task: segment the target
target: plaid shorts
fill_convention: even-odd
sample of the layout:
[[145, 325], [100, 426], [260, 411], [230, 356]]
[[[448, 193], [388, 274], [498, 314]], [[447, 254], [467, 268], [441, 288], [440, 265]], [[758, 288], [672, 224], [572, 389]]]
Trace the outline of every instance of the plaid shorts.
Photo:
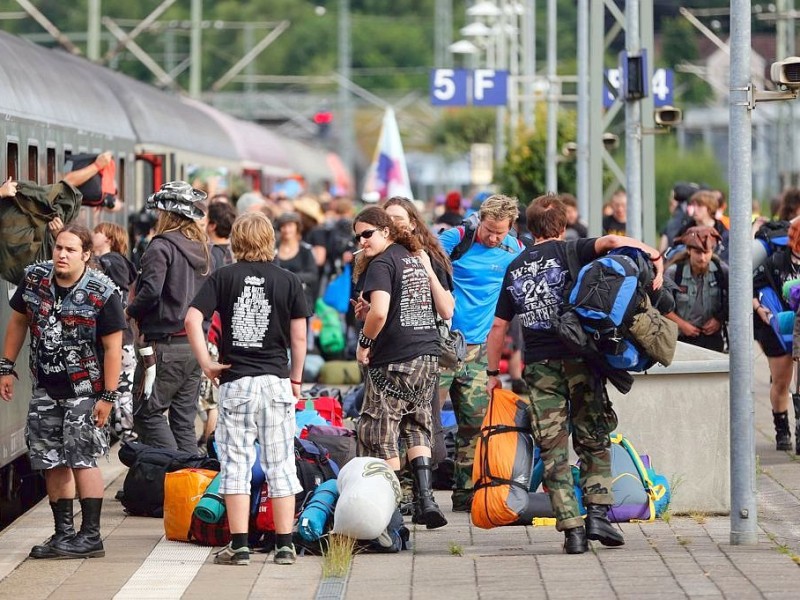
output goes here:
[[36, 470], [47, 470], [59, 467], [82, 468], [97, 468], [97, 457], [107, 456], [109, 452], [108, 429], [96, 427], [92, 418], [95, 401], [91, 396], [82, 396], [77, 398], [53, 399], [42, 388], [35, 388], [32, 394], [27, 421], [26, 435], [31, 465]]
[[395, 363], [367, 369], [364, 402], [358, 426], [358, 451], [360, 456], [372, 456], [384, 459], [399, 457], [398, 441], [401, 435], [407, 448], [418, 446], [430, 447], [432, 428], [431, 400], [438, 381], [438, 357], [425, 355], [403, 363]]
[[260, 444], [261, 452], [260, 461], [268, 484], [270, 497], [285, 497], [300, 493], [302, 487], [297, 477], [294, 450], [296, 398], [292, 395], [290, 381], [273, 375], [262, 375], [254, 377], [243, 377], [221, 385], [219, 399], [219, 416], [215, 436], [217, 452], [221, 465], [220, 494], [250, 494], [251, 469], [256, 459], [256, 439]]

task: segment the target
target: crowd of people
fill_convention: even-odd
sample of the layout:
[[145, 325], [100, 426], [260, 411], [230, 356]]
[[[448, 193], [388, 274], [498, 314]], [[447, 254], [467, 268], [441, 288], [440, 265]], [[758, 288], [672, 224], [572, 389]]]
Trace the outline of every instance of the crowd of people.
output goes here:
[[[677, 324], [682, 341], [720, 352], [727, 351], [727, 229], [721, 193], [692, 184], [676, 184], [671, 196], [672, 215], [657, 249], [625, 236], [625, 193], [614, 194], [601, 237], [590, 238], [573, 196], [545, 194], [522, 206], [515, 197], [482, 193], [469, 200], [454, 190], [435, 209], [399, 196], [359, 210], [346, 198], [269, 198], [250, 192], [237, 199], [207, 193], [184, 182], [169, 182], [147, 199], [147, 212], [135, 221], [135, 240], [120, 226], [102, 221], [91, 231], [74, 222], [50, 230], [54, 240], [53, 260], [28, 266], [11, 301], [12, 316], [0, 361], [0, 396], [11, 401], [17, 357], [30, 330], [33, 389], [28, 427], [32, 464], [44, 472], [55, 525], [54, 536], [30, 551], [33, 558], [103, 556], [99, 526], [103, 489], [96, 460], [108, 452], [108, 430], [121, 439], [198, 454], [214, 433], [232, 540], [214, 559], [221, 564], [248, 564], [249, 467], [259, 458], [264, 466], [276, 525], [275, 563], [292, 564], [296, 555], [292, 539], [295, 494], [301, 490], [294, 467], [295, 405], [302, 392], [306, 353], [323, 353], [310, 322], [330, 282], [351, 272], [349, 308], [341, 312], [340, 327], [351, 343], [333, 358], [356, 359], [364, 376], [365, 396], [357, 426], [358, 454], [383, 458], [399, 477], [404, 466], [412, 473], [412, 521], [432, 529], [445, 526], [448, 520], [433, 496], [432, 471], [444, 455], [440, 409], [449, 398], [457, 421], [452, 511], [471, 511], [476, 441], [493, 391], [500, 385], [500, 357], [507, 352], [512, 388], [529, 403], [532, 433], [545, 465], [544, 477], [567, 553], [586, 553], [590, 538], [606, 546], [623, 546], [625, 538], [607, 519], [612, 504], [609, 437], [617, 422], [604, 391], [605, 380], [555, 334], [553, 316], [561, 313], [571, 281], [565, 240], [574, 240], [581, 265], [624, 245], [640, 249], [654, 264], [653, 287], [670, 291], [676, 308], [665, 316]], [[754, 333], [769, 361], [777, 449], [791, 449], [788, 412], [793, 355], [779, 341], [757, 290], [770, 286], [780, 293], [785, 282], [800, 276], [800, 222], [789, 229], [789, 246], [769, 257], [754, 273]], [[464, 363], [454, 370], [440, 369], [439, 323], [463, 333], [467, 348]], [[568, 453], [569, 437], [579, 457], [585, 520], [575, 494]], [[789, 220], [800, 210], [800, 191], [788, 191], [782, 213]], [[73, 499], [77, 490], [84, 517], [79, 532], [73, 526]], [[195, 428], [198, 410], [205, 419], [199, 440]], [[6, 182], [0, 196], [14, 195], [16, 189]]]

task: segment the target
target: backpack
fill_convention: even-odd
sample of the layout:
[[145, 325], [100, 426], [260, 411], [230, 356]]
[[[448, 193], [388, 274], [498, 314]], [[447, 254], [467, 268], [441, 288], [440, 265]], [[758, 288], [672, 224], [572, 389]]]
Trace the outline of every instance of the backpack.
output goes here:
[[495, 389], [492, 394], [477, 442], [472, 477], [474, 484], [474, 492], [471, 508], [471, 518], [474, 525], [485, 529], [508, 525], [530, 525], [535, 517], [554, 517], [552, 506], [547, 494], [529, 491], [533, 469], [534, 443], [531, 430], [528, 403], [509, 390]]
[[760, 226], [753, 238], [758, 241], [764, 249], [764, 253], [760, 261], [756, 261], [755, 256], [753, 268], [758, 266], [755, 262], [761, 263], [765, 259], [773, 254], [777, 251], [785, 248], [788, 244], [788, 231], [791, 224], [789, 221], [782, 220], [780, 221], [769, 221]]
[[795, 314], [792, 310], [785, 310], [785, 306], [781, 298], [773, 288], [768, 286], [757, 289], [757, 296], [760, 304], [770, 311], [770, 324], [781, 346], [787, 353], [791, 354], [793, 346], [793, 329]]
[[663, 514], [670, 502], [670, 485], [665, 477], [656, 473], [651, 467], [649, 456], [639, 454], [628, 439], [620, 434], [613, 434], [611, 438], [611, 449], [612, 492], [615, 504], [609, 509], [608, 516], [611, 522], [644, 521], [652, 521]]
[[339, 311], [333, 308], [324, 303], [322, 299], [318, 298], [315, 305], [315, 313], [319, 317], [321, 324], [321, 329], [318, 335], [318, 340], [321, 351], [326, 359], [335, 357], [341, 354], [345, 348], [345, 338]]
[[[112, 159], [109, 164], [78, 187], [83, 196], [81, 203], [85, 206], [113, 208], [116, 200], [117, 189], [115, 182], [116, 163]], [[65, 160], [64, 171], [69, 172], [80, 170], [94, 163], [97, 158], [97, 154], [73, 154]]]
[[185, 468], [198, 468], [219, 471], [220, 467], [217, 460], [167, 448], [156, 448], [137, 442], [124, 442], [119, 451], [119, 458], [129, 469], [124, 481], [122, 504], [129, 515], [163, 518], [164, 512], [164, 482], [166, 473]]
[[[480, 216], [478, 212], [474, 212], [461, 222], [463, 223], [456, 228], [459, 232], [460, 240], [458, 244], [452, 249], [449, 255], [451, 262], [455, 262], [465, 255], [474, 243], [477, 236], [477, 231], [480, 224]], [[501, 243], [498, 247], [507, 251], [512, 251], [512, 249]], [[516, 230], [512, 228], [508, 233], [516, 238]], [[518, 248], [522, 248], [524, 245], [521, 241], [517, 240]]]

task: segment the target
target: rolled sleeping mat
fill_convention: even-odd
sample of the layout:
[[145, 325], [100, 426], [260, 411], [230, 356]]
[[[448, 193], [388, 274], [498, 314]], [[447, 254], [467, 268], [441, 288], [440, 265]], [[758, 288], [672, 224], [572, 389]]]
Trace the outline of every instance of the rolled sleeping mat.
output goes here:
[[205, 492], [195, 508], [194, 512], [198, 519], [211, 524], [217, 523], [221, 520], [225, 513], [225, 507], [224, 498], [219, 493], [219, 489], [221, 481], [221, 475], [218, 473], [207, 487]]
[[304, 540], [310, 542], [319, 540], [325, 534], [325, 527], [333, 514], [339, 495], [336, 479], [331, 479], [318, 485], [299, 517], [297, 529], [299, 536]]

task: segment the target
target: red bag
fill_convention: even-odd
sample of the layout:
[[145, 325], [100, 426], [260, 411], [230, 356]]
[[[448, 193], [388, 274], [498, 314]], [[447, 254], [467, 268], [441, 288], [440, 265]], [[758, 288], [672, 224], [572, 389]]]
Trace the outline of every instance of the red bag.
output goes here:
[[335, 397], [329, 396], [321, 396], [316, 398], [305, 400], [299, 400], [296, 406], [297, 411], [304, 410], [306, 401], [311, 402], [313, 407], [319, 414], [323, 418], [331, 425], [340, 427], [344, 425], [343, 418], [343, 410], [341, 404]]
[[[275, 526], [272, 500], [268, 495], [268, 485], [265, 481], [260, 491], [258, 508], [252, 523], [254, 530], [260, 532], [275, 532]], [[295, 512], [295, 519], [299, 516], [299, 512]]]
[[192, 514], [189, 535], [189, 541], [204, 546], [224, 546], [231, 542], [231, 535], [226, 514], [218, 523], [208, 523], [200, 519], [194, 514]]

